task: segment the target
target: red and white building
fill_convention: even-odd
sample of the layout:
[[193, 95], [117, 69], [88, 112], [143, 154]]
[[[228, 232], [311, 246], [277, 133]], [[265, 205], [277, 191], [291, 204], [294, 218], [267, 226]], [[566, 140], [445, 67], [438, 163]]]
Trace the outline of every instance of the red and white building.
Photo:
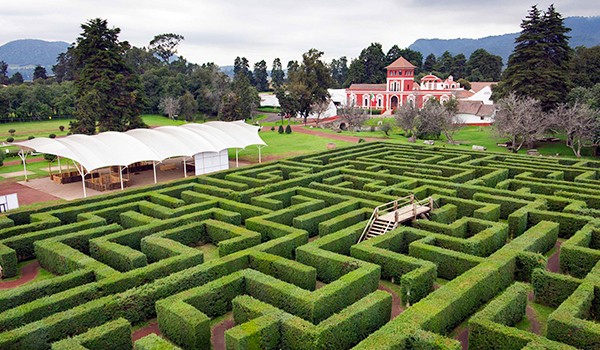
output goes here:
[[434, 98], [442, 102], [447, 101], [459, 91], [463, 91], [459, 83], [453, 80], [452, 75], [445, 81], [434, 75], [428, 75], [422, 78], [419, 85], [414, 80], [414, 72], [416, 67], [404, 58], [400, 57], [387, 67], [387, 78], [386, 84], [352, 84], [346, 91], [347, 101], [348, 105], [353, 105], [358, 107], [376, 109], [382, 110], [382, 114], [386, 111], [393, 111], [398, 107], [407, 103], [411, 103], [421, 108], [428, 99]]

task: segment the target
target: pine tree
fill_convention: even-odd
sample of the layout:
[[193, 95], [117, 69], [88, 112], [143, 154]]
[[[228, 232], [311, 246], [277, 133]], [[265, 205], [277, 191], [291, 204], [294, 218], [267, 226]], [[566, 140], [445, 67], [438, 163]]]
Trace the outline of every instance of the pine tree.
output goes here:
[[429, 74], [433, 71], [435, 66], [436, 66], [437, 62], [436, 56], [432, 53], [426, 57], [424, 62], [423, 65], [423, 72]]
[[570, 86], [568, 65], [572, 50], [568, 45], [568, 37], [566, 33], [571, 30], [564, 26], [562, 17], [551, 5], [544, 14], [534, 5], [521, 25], [522, 29], [520, 36], [515, 40], [516, 47], [509, 59], [507, 68], [503, 74], [501, 81], [494, 90], [493, 98], [497, 100], [513, 92], [520, 96], [525, 96], [539, 100], [544, 110], [549, 110], [557, 104], [565, 101]]
[[119, 28], [108, 29], [107, 20], [93, 19], [82, 25], [83, 32], [77, 40], [76, 46], [73, 50], [73, 55], [76, 67], [83, 67], [76, 73], [76, 102], [75, 121], [71, 123], [71, 131], [77, 133], [94, 134], [96, 130], [96, 122], [100, 131], [122, 131], [145, 126], [140, 115], [142, 104], [140, 79], [130, 67], [126, 65], [123, 58], [125, 52], [129, 47], [129, 43], [118, 41]]
[[285, 74], [282, 68], [282, 64], [280, 59], [279, 58], [275, 58], [273, 62], [273, 64], [271, 72], [271, 78], [272, 82], [275, 87], [281, 86], [284, 82]]

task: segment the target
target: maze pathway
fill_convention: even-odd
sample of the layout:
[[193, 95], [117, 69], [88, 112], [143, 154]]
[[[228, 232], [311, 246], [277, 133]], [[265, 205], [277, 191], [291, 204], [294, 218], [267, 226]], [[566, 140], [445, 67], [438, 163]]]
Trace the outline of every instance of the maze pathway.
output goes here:
[[[19, 262], [33, 260], [57, 277], [0, 290], [0, 349], [206, 349], [215, 348], [242, 349], [600, 349], [600, 161], [548, 158], [374, 142], [242, 168], [36, 209], [26, 208], [0, 216], [0, 264], [6, 277], [17, 276]], [[357, 243], [375, 207], [409, 195], [435, 201], [428, 220], [411, 220], [380, 236]], [[544, 306], [548, 314], [536, 314], [537, 304]], [[140, 325], [156, 319], [156, 323], [133, 332]], [[224, 314], [234, 317], [221, 323]]]

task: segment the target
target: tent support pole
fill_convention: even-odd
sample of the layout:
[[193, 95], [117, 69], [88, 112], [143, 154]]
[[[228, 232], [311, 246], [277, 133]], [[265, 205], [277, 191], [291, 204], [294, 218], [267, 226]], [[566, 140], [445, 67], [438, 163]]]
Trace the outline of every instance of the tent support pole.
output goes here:
[[183, 166], [184, 178], [187, 178], [186, 160], [185, 156], [183, 159]]
[[62, 174], [61, 162], [60, 161], [60, 156], [57, 156], [58, 161], [59, 173]]
[[239, 149], [236, 149], [236, 168], [240, 167], [239, 166], [239, 162], [238, 158], [240, 157], [238, 157], [239, 151]]
[[85, 176], [86, 174], [84, 172], [83, 167], [80, 163], [79, 167], [73, 160], [73, 163], [77, 170], [80, 174], [82, 178], [83, 193], [83, 197], [86, 198], [87, 196], [87, 194], [85, 184]]
[[28, 182], [28, 179], [26, 165], [26, 160], [28, 152], [25, 152], [22, 148], [18, 153], [19, 156], [22, 160], [24, 171], [24, 173], [25, 181]]
[[154, 160], [153, 162], [153, 168], [154, 182], [156, 185], [157, 181], [156, 167], [156, 163]]
[[124, 190], [123, 179], [122, 174], [122, 170], [120, 165], [119, 168], [119, 172], [120, 180], [121, 190]]

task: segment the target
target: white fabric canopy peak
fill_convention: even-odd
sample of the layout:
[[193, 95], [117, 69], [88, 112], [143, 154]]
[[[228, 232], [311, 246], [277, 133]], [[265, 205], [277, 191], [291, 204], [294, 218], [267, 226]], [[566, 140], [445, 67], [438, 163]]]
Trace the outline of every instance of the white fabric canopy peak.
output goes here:
[[38, 152], [51, 154], [70, 159], [82, 165], [88, 172], [98, 169], [111, 166], [127, 166], [136, 162], [147, 161], [161, 162], [171, 157], [192, 157], [196, 154], [207, 152], [219, 152], [228, 148], [242, 149], [250, 145], [266, 146], [258, 134], [259, 127], [246, 124], [242, 121], [228, 122], [215, 121], [202, 124], [187, 124], [179, 126], [167, 126], [150, 129], [136, 129], [125, 132], [105, 132], [91, 136], [77, 134], [55, 139], [45, 138], [36, 138], [31, 140], [14, 143], [15, 145]]

